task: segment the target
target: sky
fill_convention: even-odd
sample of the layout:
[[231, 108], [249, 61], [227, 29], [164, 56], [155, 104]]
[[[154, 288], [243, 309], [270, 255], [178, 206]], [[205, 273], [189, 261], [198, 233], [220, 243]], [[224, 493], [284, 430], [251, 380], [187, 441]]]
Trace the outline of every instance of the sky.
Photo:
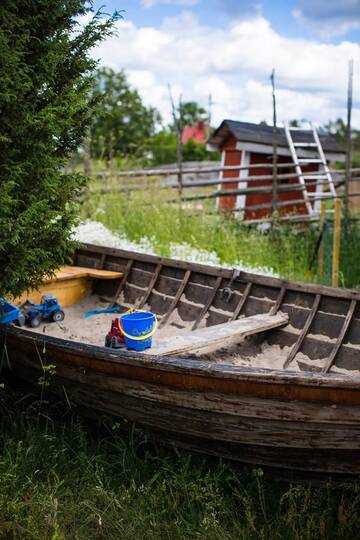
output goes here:
[[306, 119], [320, 125], [339, 117], [346, 118], [348, 66], [350, 58], [354, 60], [353, 126], [360, 129], [360, 0], [249, 0], [102, 0], [94, 0], [95, 9], [104, 6], [104, 11], [122, 10], [123, 19], [117, 22], [116, 35], [106, 40], [92, 52], [102, 66], [125, 71], [132, 86], [138, 89], [145, 103], [156, 107], [161, 113], [164, 124], [170, 123], [171, 113], [168, 90], [169, 84], [176, 101], [181, 94], [183, 101], [196, 101], [208, 109], [210, 94], [212, 125], [217, 127], [224, 118], [252, 122], [266, 121], [270, 123], [272, 119], [272, 102], [270, 80], [271, 70], [275, 70], [278, 123], [292, 119]]

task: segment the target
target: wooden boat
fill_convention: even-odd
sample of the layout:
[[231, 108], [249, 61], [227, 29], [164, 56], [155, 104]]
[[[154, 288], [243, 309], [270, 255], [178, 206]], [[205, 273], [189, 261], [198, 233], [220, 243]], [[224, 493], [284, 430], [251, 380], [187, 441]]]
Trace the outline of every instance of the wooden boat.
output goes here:
[[[294, 282], [232, 270], [85, 244], [74, 255], [74, 266], [121, 273], [114, 279], [94, 279], [88, 299], [93, 302], [120, 303], [125, 309], [130, 306], [149, 307], [160, 319], [159, 336], [154, 338], [154, 347], [145, 353], [108, 349], [102, 346], [104, 334], [100, 332], [101, 316], [88, 319], [92, 335], [87, 344], [68, 333], [63, 338], [57, 324], [46, 325], [46, 332], [8, 326], [0, 327], [0, 344], [3, 355], [16, 377], [35, 384], [49, 363], [56, 368], [50, 386], [71, 401], [89, 410], [122, 417], [150, 431], [157, 438], [195, 451], [222, 456], [250, 464], [318, 473], [360, 474], [360, 292]], [[67, 321], [76, 305], [65, 309]], [[212, 344], [212, 352], [208, 352], [204, 343]], [[53, 337], [56, 329], [61, 336]], [[160, 335], [165, 328], [167, 337]]]

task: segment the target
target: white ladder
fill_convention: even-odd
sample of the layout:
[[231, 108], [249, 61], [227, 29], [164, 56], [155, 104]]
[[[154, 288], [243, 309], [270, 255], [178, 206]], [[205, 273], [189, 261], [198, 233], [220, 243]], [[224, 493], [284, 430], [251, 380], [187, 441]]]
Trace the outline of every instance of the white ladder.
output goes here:
[[[285, 132], [288, 144], [299, 180], [302, 187], [305, 205], [309, 215], [316, 213], [320, 207], [320, 199], [332, 198], [336, 197], [336, 192], [334, 184], [326, 159], [317, 130], [310, 121], [310, 130], [299, 127], [293, 127], [284, 121]], [[313, 142], [294, 142], [292, 135], [292, 131], [310, 132], [313, 138]], [[303, 172], [302, 166], [311, 163], [316, 163], [322, 166], [322, 171], [314, 174]], [[299, 158], [297, 152], [297, 148], [307, 149], [313, 149], [314, 153], [317, 153], [318, 157], [314, 158]], [[316, 192], [309, 192], [306, 184], [306, 180], [317, 180]], [[327, 180], [327, 184], [329, 188], [328, 193], [322, 191], [323, 184], [323, 180]], [[315, 196], [317, 200], [313, 207], [311, 201]]]

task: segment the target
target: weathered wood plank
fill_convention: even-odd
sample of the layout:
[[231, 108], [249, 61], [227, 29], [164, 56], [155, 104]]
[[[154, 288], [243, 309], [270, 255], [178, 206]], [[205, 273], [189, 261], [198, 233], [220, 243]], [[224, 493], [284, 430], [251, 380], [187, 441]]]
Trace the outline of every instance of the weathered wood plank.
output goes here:
[[348, 330], [345, 337], [346, 337], [346, 343], [347, 343], [355, 345], [360, 345], [360, 320], [357, 313], [355, 313]]
[[162, 271], [156, 283], [156, 290], [161, 294], [165, 294], [169, 296], [173, 299], [176, 295], [181, 285], [185, 272], [182, 272], [182, 278], [180, 279], [175, 278], [167, 276], [164, 276], [163, 271]]
[[[251, 291], [251, 295], [260, 299], [269, 300], [273, 302], [277, 300], [278, 296], [278, 292], [279, 288], [272, 287], [266, 286], [268, 285], [253, 284]], [[241, 272], [240, 277], [242, 274]]]
[[[179, 407], [159, 401], [157, 402], [124, 395], [109, 390], [99, 389], [95, 394], [91, 386], [84, 384], [79, 384], [73, 388], [71, 383], [68, 387], [68, 397], [76, 403], [82, 402], [82, 397], [87, 396], [87, 405], [101, 411], [106, 411], [135, 422], [142, 426], [152, 430], [163, 429], [170, 432], [207, 440], [227, 441], [235, 444], [240, 443], [250, 444], [256, 447], [294, 448], [329, 449], [360, 450], [360, 429], [358, 425], [347, 426], [346, 430], [340, 425], [334, 427], [330, 424], [306, 423], [297, 421], [289, 422], [240, 417], [219, 413], [206, 412], [185, 406]], [[60, 379], [58, 383], [65, 383], [64, 379]]]
[[103, 252], [100, 257], [98, 263], [98, 269], [104, 269], [105, 261], [107, 256], [105, 252]]
[[152, 279], [154, 271], [150, 272], [149, 272], [137, 267], [136, 261], [135, 261], [132, 267], [131, 271], [131, 275], [129, 276], [128, 281], [132, 284], [142, 288], [147, 289]]
[[144, 295], [147, 289], [133, 285], [131, 282], [126, 282], [123, 291], [123, 301], [128, 304], [132, 307], [137, 307], [139, 306]]
[[288, 481], [288, 470], [296, 471], [301, 474], [305, 473], [305, 478], [315, 478], [317, 473], [324, 474], [358, 475], [360, 471], [360, 450], [335, 449], [295, 448], [291, 449], [278, 447], [260, 447], [238, 443], [227, 443], [223, 441], [207, 440], [179, 435], [161, 432], [156, 438], [166, 443], [180, 447], [192, 452], [200, 452], [254, 465], [269, 467], [278, 474], [282, 472]]
[[330, 370], [336, 358], [336, 356], [342, 344], [354, 314], [357, 303], [356, 300], [352, 300], [350, 303], [349, 309], [340, 334], [339, 335], [336, 343], [333, 350], [322, 371], [326, 373]]
[[149, 285], [147, 290], [146, 293], [142, 299], [140, 303], [139, 308], [142, 308], [146, 303], [153, 289], [158, 278], [162, 268], [162, 264], [160, 262], [156, 267], [155, 271]]
[[274, 305], [271, 309], [269, 313], [271, 315], [275, 315], [278, 311], [284, 298], [286, 291], [287, 290], [285, 286], [282, 286], [279, 292], [278, 296]]
[[246, 287], [242, 296], [240, 299], [239, 303], [234, 312], [230, 318], [230, 321], [234, 321], [238, 318], [249, 295], [251, 290], [252, 284], [250, 281], [246, 286]]
[[13, 327], [0, 328], [0, 346], [6, 342], [7, 348], [10, 353], [10, 362], [20, 364], [25, 357], [37, 368], [43, 369], [39, 359], [39, 350], [46, 350], [42, 359], [43, 364], [68, 365], [74, 370], [79, 369], [83, 374], [94, 371], [100, 373], [105, 377], [109, 375], [147, 382], [155, 382], [159, 385], [204, 392], [215, 391], [237, 395], [251, 395], [268, 399], [300, 400], [320, 403], [344, 404], [360, 406], [359, 378], [345, 377], [339, 373], [315, 374], [296, 372], [257, 368], [252, 369], [196, 359], [171, 358], [170, 362], [167, 357], [153, 356], [123, 351], [110, 351], [102, 347], [98, 347], [43, 335]]
[[287, 324], [288, 320], [287, 316], [278, 314], [274, 316], [266, 315], [249, 317], [197, 330], [168, 338], [154, 340], [154, 347], [145, 352], [158, 355], [167, 356], [181, 354], [186, 352], [197, 353], [202, 353], [209, 352], [234, 344], [239, 343], [244, 337], [269, 330]]
[[[358, 407], [343, 405], [335, 407], [331, 404], [326, 403], [318, 404], [303, 401], [271, 400], [271, 407], [269, 407], [269, 400], [245, 395], [228, 395], [210, 391], [203, 393], [194, 391], [190, 392], [171, 388], [167, 386], [160, 387], [156, 384], [134, 381], [124, 378], [109, 375], [105, 378], [101, 374], [89, 372], [85, 374], [60, 364], [55, 373], [67, 380], [81, 383], [141, 399], [170, 404], [181, 407], [185, 406], [208, 412], [216, 412], [249, 418], [299, 422], [322, 423], [340, 428], [346, 425], [359, 425], [359, 414]], [[31, 368], [31, 364], [23, 361], [23, 365], [18, 371]], [[40, 375], [35, 375], [37, 380]]]
[[172, 302], [172, 298], [162, 294], [160, 294], [154, 287], [149, 298], [147, 304], [150, 310], [158, 316], [158, 320], [166, 314]]
[[209, 309], [218, 290], [220, 286], [222, 281], [222, 277], [220, 275], [216, 280], [215, 284], [209, 295], [203, 308], [199, 315], [195, 321], [192, 327], [192, 330], [196, 330], [205, 315]]
[[[150, 399], [141, 397], [133, 393], [103, 386], [96, 385], [97, 389], [94, 394], [94, 380], [87, 382], [87, 375], [80, 372], [68, 374], [60, 366], [59, 374], [52, 381], [51, 385], [55, 391], [57, 387], [61, 394], [65, 384], [67, 389], [67, 396], [76, 403], [81, 402], [81, 397], [85, 394], [91, 399], [87, 405], [100, 411], [105, 410], [154, 430], [163, 427], [172, 432], [212, 440], [251, 444], [257, 447], [262, 446], [280, 448], [321, 448], [325, 450], [341, 448], [345, 450], [354, 449], [360, 450], [360, 428], [357, 422], [345, 426], [340, 422], [327, 422], [288, 420], [258, 417], [248, 417], [244, 414], [229, 414], [224, 411], [190, 407], [184, 396], [181, 404], [175, 405], [173, 400], [163, 400], [161, 394]], [[32, 374], [26, 365], [22, 373], [18, 366], [15, 373], [21, 376], [25, 375], [27, 380], [38, 381], [39, 369]]]
[[191, 270], [186, 270], [184, 277], [176, 294], [176, 295], [173, 300], [168, 311], [164, 316], [161, 321], [159, 326], [162, 327], [168, 320], [178, 303], [178, 302], [184, 291], [191, 275]]
[[[83, 248], [78, 251], [80, 256], [82, 251], [88, 255], [100, 253], [104, 251], [110, 255], [117, 255], [120, 257], [132, 258], [138, 261], [147, 261], [155, 263], [161, 262], [164, 265], [175, 268], [190, 269], [194, 271], [202, 272], [208, 275], [216, 276], [221, 275], [226, 278], [231, 278], [233, 271], [229, 269], [201, 264], [172, 259], [112, 248], [106, 248], [89, 244], [83, 244]], [[241, 279], [256, 284], [278, 288], [284, 285], [290, 291], [302, 293], [307, 293], [311, 295], [319, 294], [335, 298], [353, 299], [360, 300], [360, 292], [354, 289], [338, 288], [338, 289], [322, 285], [288, 281], [282, 279], [254, 274], [247, 272], [241, 272]]]
[[[99, 258], [97, 262], [97, 269], [102, 270], [104, 270], [104, 266], [105, 262], [107, 256], [106, 253], [102, 253]], [[97, 282], [98, 281], [94, 280], [91, 286], [91, 293], [94, 294], [96, 290], [96, 286]], [[120, 277], [124, 276], [123, 275], [122, 271], [121, 274], [122, 275], [118, 277]]]
[[318, 293], [315, 297], [313, 305], [307, 320], [296, 342], [292, 348], [287, 358], [284, 363], [283, 368], [286, 369], [291, 362], [295, 357], [300, 348], [303, 341], [308, 331], [315, 316], [322, 296]]
[[126, 265], [122, 280], [121, 280], [112, 300], [112, 303], [116, 303], [126, 283], [134, 261], [133, 259], [130, 259]]

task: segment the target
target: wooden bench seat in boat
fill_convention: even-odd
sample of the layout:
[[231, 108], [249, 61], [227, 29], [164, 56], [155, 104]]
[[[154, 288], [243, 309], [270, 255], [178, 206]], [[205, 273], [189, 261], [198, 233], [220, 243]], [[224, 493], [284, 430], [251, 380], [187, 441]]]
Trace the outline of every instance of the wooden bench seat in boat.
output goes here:
[[39, 289], [25, 293], [19, 297], [13, 302], [17, 305], [22, 305], [27, 299], [35, 303], [40, 303], [42, 294], [50, 293], [54, 294], [57, 298], [61, 306], [65, 307], [76, 303], [82, 300], [88, 295], [92, 288], [94, 279], [107, 280], [121, 279], [124, 276], [122, 272], [103, 270], [91, 268], [75, 266], [64, 266], [55, 272], [54, 276], [45, 279]]
[[209, 353], [224, 347], [236, 344], [243, 340], [245, 337], [286, 325], [288, 322], [288, 315], [280, 313], [275, 314], [277, 315], [264, 314], [247, 317], [232, 321], [188, 332], [183, 332], [175, 336], [158, 339], [154, 338], [153, 347], [144, 351], [146, 354], [165, 356], [178, 355], [185, 353]]

